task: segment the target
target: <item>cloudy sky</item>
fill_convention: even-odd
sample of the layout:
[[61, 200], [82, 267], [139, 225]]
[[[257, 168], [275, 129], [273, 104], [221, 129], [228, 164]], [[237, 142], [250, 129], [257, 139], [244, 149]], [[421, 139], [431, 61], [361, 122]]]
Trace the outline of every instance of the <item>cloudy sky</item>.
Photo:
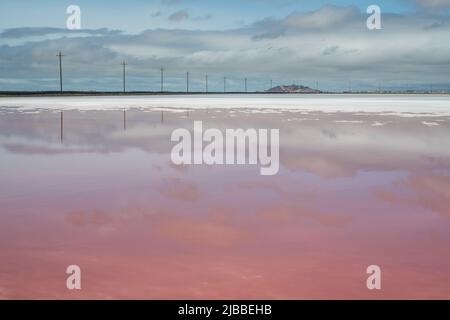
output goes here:
[[[242, 90], [247, 77], [249, 90], [266, 90], [272, 78], [274, 84], [298, 83], [329, 90], [393, 88], [450, 88], [450, 0], [328, 0], [152, 0], [107, 1], [103, 0], [39, 0], [2, 0], [0, 6], [0, 90], [58, 90], [58, 63], [56, 55], [60, 49], [64, 54], [65, 90], [120, 90], [122, 85], [120, 61], [127, 60], [128, 90], [159, 90], [159, 67], [166, 68], [166, 90], [185, 90], [185, 75], [188, 70], [191, 75], [191, 90], [203, 90], [205, 73], [209, 75], [209, 87], [211, 91], [223, 91], [223, 77], [227, 76], [228, 90]], [[366, 27], [367, 7], [372, 4], [379, 5], [382, 13], [382, 30], [370, 30]], [[66, 30], [67, 6], [75, 4], [81, 8], [81, 30]]]

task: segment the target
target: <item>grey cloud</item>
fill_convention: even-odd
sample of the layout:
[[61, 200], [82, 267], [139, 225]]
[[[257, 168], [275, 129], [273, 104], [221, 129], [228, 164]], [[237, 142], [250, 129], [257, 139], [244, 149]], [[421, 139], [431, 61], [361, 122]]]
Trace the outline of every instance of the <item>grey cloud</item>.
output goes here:
[[436, 29], [444, 27], [447, 23], [442, 21], [438, 21], [440, 22], [434, 22], [428, 25], [426, 25], [424, 26], [424, 30], [429, 30]]
[[255, 23], [250, 27], [256, 31], [261, 32], [253, 36], [252, 39], [256, 41], [259, 40], [270, 39], [274, 39], [279, 37], [285, 34], [286, 28], [280, 20], [276, 20], [272, 18], [266, 18], [262, 20]]
[[207, 14], [202, 16], [191, 17], [188, 11], [186, 10], [179, 10], [169, 15], [168, 20], [172, 21], [173, 22], [179, 22], [183, 20], [200, 21], [204, 21], [208, 20], [212, 18], [212, 16], [211, 14]]
[[421, 6], [429, 8], [450, 8], [450, 0], [413, 0], [415, 3]]
[[104, 28], [98, 29], [88, 29], [72, 30], [61, 28], [40, 27], [36, 28], [28, 27], [24, 27], [22, 28], [17, 28], [7, 29], [0, 33], [0, 38], [18, 38], [38, 36], [44, 36], [54, 34], [78, 34], [101, 35], [116, 35], [122, 32], [118, 30], [112, 30]]
[[181, 3], [181, 0], [161, 0], [161, 3], [164, 5], [171, 6], [176, 5]]
[[189, 13], [185, 10], [180, 10], [171, 14], [168, 18], [170, 21], [175, 22], [179, 22], [183, 20], [189, 19], [190, 18]]
[[212, 16], [211, 14], [206, 14], [206, 15], [194, 17], [193, 20], [196, 21], [204, 21], [209, 20], [213, 17]]
[[262, 33], [258, 34], [253, 37], [254, 40], [269, 39], [277, 38], [286, 34], [290, 30], [299, 30], [310, 31], [315, 30], [322, 31], [326, 29], [335, 28], [339, 26], [345, 25], [359, 17], [363, 17], [355, 6], [338, 7], [333, 5], [326, 5], [314, 11], [304, 13], [294, 12], [282, 19], [266, 18], [253, 24], [251, 28], [264, 30]]
[[352, 19], [361, 15], [358, 10], [355, 6], [339, 7], [332, 5], [327, 5], [315, 11], [307, 13], [293, 13], [288, 16], [283, 20], [283, 24], [288, 27], [310, 29], [321, 28], [319, 29], [327, 28], [338, 25], [343, 23], [347, 23], [351, 19]]
[[335, 45], [336, 46], [331, 46], [324, 49], [322, 53], [324, 54], [322, 55], [330, 55], [334, 54], [339, 50], [339, 46]]

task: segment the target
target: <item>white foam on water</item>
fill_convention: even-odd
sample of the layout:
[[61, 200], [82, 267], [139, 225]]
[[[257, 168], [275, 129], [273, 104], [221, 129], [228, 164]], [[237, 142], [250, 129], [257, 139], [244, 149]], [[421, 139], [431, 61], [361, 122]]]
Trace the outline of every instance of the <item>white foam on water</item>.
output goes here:
[[424, 121], [421, 123], [429, 127], [438, 126], [439, 126], [439, 123], [435, 122], [428, 122]]
[[360, 123], [364, 123], [364, 121], [358, 120], [336, 120], [333, 122], [338, 123], [350, 123], [355, 124]]

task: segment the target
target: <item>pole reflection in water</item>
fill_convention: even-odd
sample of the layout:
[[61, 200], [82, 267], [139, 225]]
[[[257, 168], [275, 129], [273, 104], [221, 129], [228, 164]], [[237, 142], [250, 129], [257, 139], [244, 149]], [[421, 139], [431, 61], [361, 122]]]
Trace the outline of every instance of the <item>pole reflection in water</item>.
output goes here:
[[125, 131], [126, 129], [126, 111], [124, 108], [123, 113], [123, 127]]
[[62, 144], [63, 142], [63, 111], [61, 111], [60, 114], [60, 140]]

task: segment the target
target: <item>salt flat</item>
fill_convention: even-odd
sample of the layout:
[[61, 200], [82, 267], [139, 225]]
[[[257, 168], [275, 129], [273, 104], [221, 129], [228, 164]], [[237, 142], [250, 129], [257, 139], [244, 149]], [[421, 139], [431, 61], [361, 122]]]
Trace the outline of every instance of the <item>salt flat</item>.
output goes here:
[[0, 106], [16, 107], [24, 110], [40, 108], [47, 109], [59, 109], [95, 110], [141, 108], [166, 108], [176, 110], [180, 108], [198, 109], [213, 108], [231, 108], [235, 109], [244, 108], [256, 109], [252, 112], [262, 112], [257, 109], [278, 109], [294, 111], [353, 112], [363, 112], [396, 114], [405, 116], [424, 115], [438, 115], [442, 116], [450, 115], [450, 95], [383, 95], [369, 94], [365, 95], [357, 94], [304, 95], [253, 94], [249, 95], [238, 94], [229, 95], [166, 95], [106, 96], [36, 97], [0, 97]]

